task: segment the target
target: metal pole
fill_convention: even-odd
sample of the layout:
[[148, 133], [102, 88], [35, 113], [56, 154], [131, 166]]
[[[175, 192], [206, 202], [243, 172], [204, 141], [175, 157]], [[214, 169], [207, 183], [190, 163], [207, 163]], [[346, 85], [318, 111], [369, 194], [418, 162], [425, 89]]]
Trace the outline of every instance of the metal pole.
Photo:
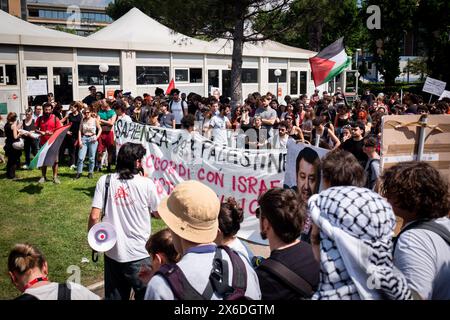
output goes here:
[[107, 97], [106, 98], [105, 83], [105, 75], [103, 72], [102, 76], [103, 80], [103, 95], [106, 99]]
[[277, 80], [276, 95], [276, 99], [278, 102], [278, 98], [279, 84], [279, 78], [277, 75]]
[[407, 62], [407, 82], [409, 85], [409, 79], [410, 73], [409, 71], [410, 67], [409, 62], [410, 64], [410, 60], [408, 57]]
[[425, 133], [428, 117], [427, 119], [428, 115], [427, 114], [423, 114], [425, 115], [422, 115], [419, 121], [419, 123], [421, 126], [419, 136], [418, 148], [418, 152], [417, 161], [422, 161], [424, 152], [425, 137]]

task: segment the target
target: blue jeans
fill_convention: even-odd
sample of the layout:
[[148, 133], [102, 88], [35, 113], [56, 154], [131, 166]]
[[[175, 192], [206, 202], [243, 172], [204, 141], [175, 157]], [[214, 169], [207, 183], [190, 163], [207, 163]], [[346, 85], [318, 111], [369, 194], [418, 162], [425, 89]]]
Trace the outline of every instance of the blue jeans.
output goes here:
[[94, 169], [95, 159], [96, 152], [98, 144], [97, 140], [91, 141], [96, 138], [96, 136], [90, 137], [84, 136], [83, 135], [81, 139], [82, 141], [82, 146], [79, 151], [78, 158], [77, 173], [82, 173], [83, 169], [83, 163], [87, 153], [88, 155], [89, 164], [88, 171], [89, 173], [93, 173]]

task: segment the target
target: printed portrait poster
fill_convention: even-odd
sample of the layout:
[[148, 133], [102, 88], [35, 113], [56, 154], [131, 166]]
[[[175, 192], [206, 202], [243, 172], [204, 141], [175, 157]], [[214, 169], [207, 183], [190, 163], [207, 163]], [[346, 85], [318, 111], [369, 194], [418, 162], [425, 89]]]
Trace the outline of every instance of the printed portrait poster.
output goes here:
[[[312, 194], [318, 193], [321, 189], [321, 181], [320, 164], [321, 160], [329, 150], [302, 143], [297, 143], [293, 140], [289, 138], [287, 145], [286, 167], [283, 184], [283, 188], [290, 188], [296, 190], [302, 199], [306, 202]], [[253, 242], [260, 244], [268, 244], [267, 240], [263, 240], [260, 235], [259, 228], [259, 220], [253, 216], [244, 220], [239, 231], [238, 236]], [[308, 219], [305, 224], [304, 232], [307, 233], [311, 225]]]

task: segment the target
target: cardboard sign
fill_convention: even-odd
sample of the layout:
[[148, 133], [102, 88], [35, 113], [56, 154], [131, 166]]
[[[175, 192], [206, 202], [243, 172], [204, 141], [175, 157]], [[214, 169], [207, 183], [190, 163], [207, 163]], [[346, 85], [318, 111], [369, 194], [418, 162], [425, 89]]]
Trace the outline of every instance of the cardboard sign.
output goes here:
[[46, 95], [48, 94], [47, 85], [47, 80], [27, 80], [27, 95], [29, 96]]
[[427, 77], [423, 87], [422, 91], [435, 95], [440, 96], [444, 91], [446, 87], [446, 82], [441, 81], [433, 78]]
[[[391, 167], [400, 162], [411, 161], [416, 161], [417, 157], [420, 128], [414, 124], [420, 120], [421, 115], [393, 115], [389, 116], [384, 116], [382, 120], [381, 166], [382, 171]], [[450, 183], [450, 117], [447, 115], [428, 115], [427, 123], [428, 127], [425, 130], [425, 139], [423, 160], [436, 168], [445, 179]], [[402, 221], [398, 218], [396, 232], [400, 230]]]

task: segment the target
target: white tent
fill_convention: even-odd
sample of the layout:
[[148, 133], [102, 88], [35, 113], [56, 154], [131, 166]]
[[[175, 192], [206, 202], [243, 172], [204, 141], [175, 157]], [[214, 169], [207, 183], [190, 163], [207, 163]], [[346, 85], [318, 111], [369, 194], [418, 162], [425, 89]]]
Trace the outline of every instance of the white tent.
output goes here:
[[20, 19], [7, 13], [7, 12], [0, 10], [0, 43], [5, 44], [32, 45], [61, 46], [74, 47], [85, 42], [86, 39], [80, 36], [75, 35], [51, 29], [33, 24]]
[[[127, 13], [111, 24], [88, 37], [88, 39], [99, 41], [103, 43], [115, 44], [116, 48], [133, 50], [196, 53], [201, 53], [231, 55], [233, 42], [228, 40], [222, 39], [214, 40], [209, 42], [196, 39], [176, 32], [168, 28], [145, 14], [137, 8], [133, 8]], [[267, 40], [256, 44], [248, 43], [244, 44], [244, 56], [261, 56], [283, 58], [292, 58], [307, 59], [315, 54], [315, 52], [288, 46], [282, 44], [274, 41]]]

